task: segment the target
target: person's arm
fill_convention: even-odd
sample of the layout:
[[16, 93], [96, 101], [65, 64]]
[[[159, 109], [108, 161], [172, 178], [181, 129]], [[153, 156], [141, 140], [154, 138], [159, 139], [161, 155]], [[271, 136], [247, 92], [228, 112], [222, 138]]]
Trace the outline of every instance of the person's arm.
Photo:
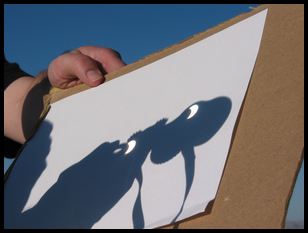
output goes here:
[[22, 115], [23, 107], [25, 100], [31, 89], [41, 81], [42, 81], [43, 77], [39, 77], [35, 78], [28, 76], [24, 76], [19, 78], [13, 82], [5, 89], [4, 94], [4, 135], [9, 138], [13, 140], [22, 144], [25, 142], [26, 138], [23, 130], [22, 121]]
[[[4, 135], [9, 138], [20, 143], [24, 143], [26, 141], [27, 137], [25, 130], [29, 132], [34, 125], [31, 123], [27, 126], [23, 119], [25, 115], [25, 111], [29, 111], [31, 115], [31, 99], [39, 98], [43, 97], [44, 92], [48, 91], [46, 81], [50, 82], [52, 86], [63, 88], [71, 87], [81, 83], [84, 83], [92, 87], [96, 86], [104, 82], [104, 74], [112, 72], [120, 68], [125, 65], [118, 53], [111, 49], [91, 46], [85, 46], [78, 49], [60, 56], [51, 62], [48, 68], [48, 72], [35, 78], [28, 76], [23, 76], [11, 83], [4, 91]], [[27, 118], [29, 119], [29, 114], [27, 114]], [[47, 74], [48, 76], [48, 80], [46, 80]], [[30, 94], [32, 98], [28, 98]], [[25, 105], [30, 107], [25, 108]]]

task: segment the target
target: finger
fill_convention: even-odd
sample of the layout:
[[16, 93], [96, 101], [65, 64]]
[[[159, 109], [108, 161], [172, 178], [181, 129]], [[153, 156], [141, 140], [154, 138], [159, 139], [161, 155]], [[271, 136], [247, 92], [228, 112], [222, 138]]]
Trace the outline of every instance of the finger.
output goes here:
[[109, 48], [105, 48], [92, 46], [83, 46], [78, 49], [81, 53], [86, 55], [99, 62], [103, 66], [104, 70], [108, 73], [115, 71], [126, 65], [121, 58], [121, 55], [117, 52], [116, 51]]
[[68, 53], [58, 57], [49, 65], [48, 72], [48, 76], [52, 85], [58, 87], [62, 88], [66, 88], [80, 83], [80, 81], [92, 87], [101, 84], [104, 80], [104, 76], [100, 71], [98, 67], [97, 62], [89, 57], [81, 53], [75, 53]]

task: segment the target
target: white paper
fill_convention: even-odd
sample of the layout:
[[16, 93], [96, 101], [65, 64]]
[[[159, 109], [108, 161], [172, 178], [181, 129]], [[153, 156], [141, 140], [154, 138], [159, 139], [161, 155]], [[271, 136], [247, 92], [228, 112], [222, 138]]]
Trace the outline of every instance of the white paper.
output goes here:
[[[102, 85], [64, 99], [51, 105], [51, 109], [35, 136], [30, 140], [18, 159], [10, 176], [5, 185], [5, 227], [54, 228], [153, 228], [186, 218], [203, 211], [209, 202], [215, 198], [227, 156], [234, 127], [255, 63], [260, 45], [267, 9], [253, 16], [171, 55]], [[129, 141], [131, 152], [125, 154]]]

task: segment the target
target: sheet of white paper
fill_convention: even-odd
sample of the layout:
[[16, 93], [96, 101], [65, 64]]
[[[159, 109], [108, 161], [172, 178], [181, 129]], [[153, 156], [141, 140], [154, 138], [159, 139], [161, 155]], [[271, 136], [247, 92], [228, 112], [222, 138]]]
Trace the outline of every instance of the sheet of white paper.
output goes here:
[[18, 159], [5, 187], [5, 227], [84, 228], [153, 228], [203, 212], [209, 202], [215, 198], [225, 163], [233, 130], [253, 69], [258, 52], [266, 16], [267, 9], [259, 13], [224, 30], [173, 54], [93, 89], [69, 97], [53, 104], [50, 111], [35, 136], [29, 142]]

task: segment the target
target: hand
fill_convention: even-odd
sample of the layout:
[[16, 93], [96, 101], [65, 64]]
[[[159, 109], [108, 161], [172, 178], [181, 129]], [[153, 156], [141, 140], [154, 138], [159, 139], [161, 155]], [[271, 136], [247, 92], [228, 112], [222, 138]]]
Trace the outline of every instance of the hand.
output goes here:
[[83, 83], [91, 87], [94, 87], [99, 85], [105, 81], [104, 75], [117, 70], [125, 65], [118, 53], [111, 49], [107, 48], [91, 46], [83, 46], [71, 52], [62, 55], [53, 60], [50, 64], [48, 68], [48, 77], [51, 84], [53, 86], [64, 89]]
[[[47, 72], [50, 84], [59, 88], [68, 88], [79, 84], [84, 83], [91, 87], [97, 86], [105, 81], [104, 75], [117, 70], [125, 65], [118, 53], [111, 49], [91, 46], [85, 46], [68, 53], [64, 54], [58, 57], [50, 63]], [[4, 92], [4, 135], [9, 138], [20, 143], [24, 143], [35, 127], [42, 109], [37, 105], [43, 106], [43, 95], [48, 93], [50, 87], [44, 88], [46, 77], [46, 72], [43, 72], [35, 78], [26, 76], [18, 78], [7, 87]], [[36, 106], [34, 112], [32, 106]]]

